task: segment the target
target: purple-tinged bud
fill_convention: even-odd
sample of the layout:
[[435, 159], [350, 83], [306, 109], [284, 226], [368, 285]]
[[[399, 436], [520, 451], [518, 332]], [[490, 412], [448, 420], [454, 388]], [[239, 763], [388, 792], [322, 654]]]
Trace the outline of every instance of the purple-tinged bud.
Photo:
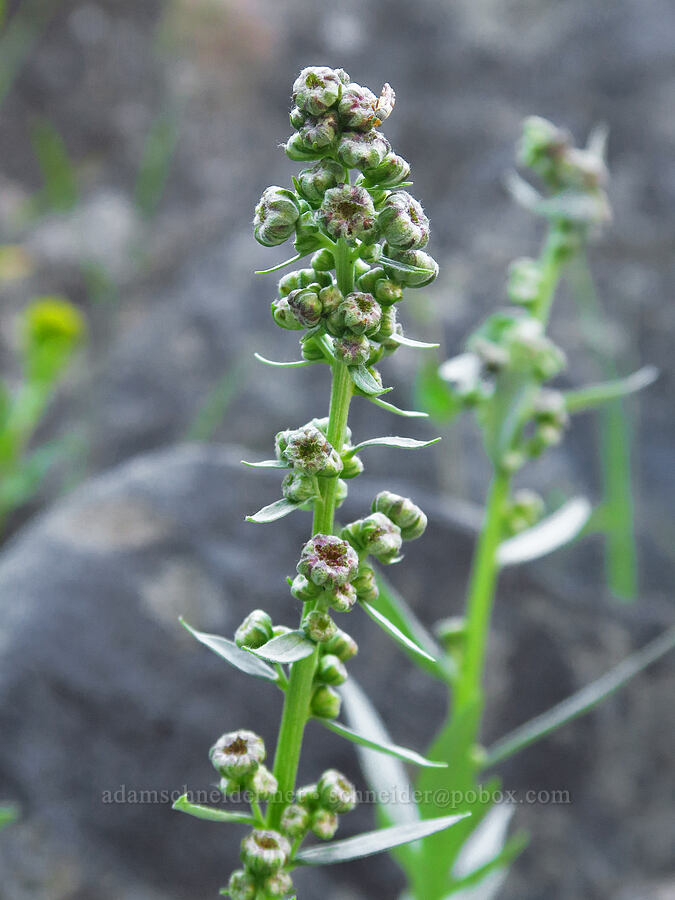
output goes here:
[[378, 224], [382, 235], [386, 240], [389, 246], [397, 251], [402, 251], [421, 248], [427, 244], [429, 239], [429, 221], [418, 201], [405, 191], [396, 191], [387, 197], [381, 210], [378, 215]]
[[262, 896], [267, 900], [280, 900], [287, 897], [293, 889], [293, 883], [290, 874], [284, 870], [279, 870], [270, 875], [263, 881], [262, 888]]
[[317, 293], [308, 288], [301, 288], [291, 292], [286, 299], [290, 309], [303, 327], [311, 328], [318, 324], [321, 317], [321, 303]]
[[337, 633], [337, 627], [328, 613], [322, 610], [316, 609], [309, 612], [302, 620], [302, 628], [309, 639], [317, 643], [324, 643], [332, 638]]
[[[340, 476], [344, 479], [351, 479], [356, 477], [362, 473], [364, 469], [364, 464], [358, 456], [354, 455], [343, 456], [343, 469]], [[349, 449], [348, 445], [345, 450]]]
[[314, 477], [301, 472], [289, 472], [284, 478], [281, 485], [283, 497], [292, 502], [297, 503], [303, 503], [313, 499], [317, 496], [318, 487]]
[[272, 621], [270, 616], [264, 611], [259, 609], [255, 609], [246, 617], [235, 633], [234, 639], [237, 646], [242, 647], [257, 648], [261, 646], [271, 638], [272, 632]]
[[244, 865], [249, 872], [259, 875], [269, 875], [284, 867], [289, 860], [291, 849], [289, 841], [279, 832], [269, 829], [256, 829], [243, 839], [241, 846], [241, 858]]
[[309, 830], [310, 824], [310, 815], [306, 807], [297, 803], [293, 803], [286, 807], [282, 814], [280, 825], [281, 831], [292, 840], [303, 836]]
[[397, 318], [397, 313], [395, 305], [382, 307], [382, 315], [379, 330], [373, 336], [373, 340], [380, 342], [388, 340], [396, 332]]
[[326, 191], [344, 182], [345, 178], [345, 170], [343, 166], [331, 159], [322, 159], [310, 168], [302, 170], [298, 175], [296, 180], [299, 194], [310, 203], [320, 203]]
[[320, 208], [317, 213], [317, 220], [329, 236], [337, 239], [342, 237], [349, 241], [359, 238], [363, 240], [375, 240], [377, 235], [375, 209], [369, 193], [363, 188], [343, 184], [326, 191]]
[[320, 595], [323, 589], [306, 579], [304, 575], [298, 574], [294, 579], [291, 586], [291, 594], [297, 599], [303, 603], [312, 601]]
[[321, 300], [323, 316], [327, 317], [335, 313], [344, 299], [342, 292], [334, 285], [322, 288], [319, 294], [319, 299]]
[[323, 840], [330, 840], [335, 834], [338, 828], [338, 815], [324, 809], [319, 809], [314, 814], [312, 818], [311, 829], [316, 836]]
[[357, 130], [370, 130], [373, 126], [377, 98], [374, 93], [367, 88], [353, 82], [343, 89], [338, 108], [341, 121], [346, 128]]
[[347, 662], [358, 654], [358, 646], [354, 639], [345, 632], [338, 628], [337, 633], [325, 645], [323, 649], [327, 653], [335, 654], [342, 662]]
[[320, 116], [337, 103], [341, 94], [343, 87], [342, 77], [345, 77], [341, 69], [337, 71], [324, 66], [305, 67], [300, 73], [293, 85], [292, 99], [295, 105], [301, 110], [313, 116]]
[[317, 680], [323, 683], [335, 686], [342, 684], [346, 681], [348, 677], [346, 668], [340, 659], [335, 654], [325, 654], [320, 658], [317, 670]]
[[295, 131], [288, 139], [285, 144], [281, 144], [289, 159], [296, 162], [310, 162], [321, 158], [324, 152], [323, 150], [312, 149], [306, 145], [300, 133]]
[[339, 771], [334, 769], [329, 769], [322, 774], [318, 782], [317, 787], [321, 807], [335, 813], [344, 814], [353, 810], [357, 803], [356, 790], [353, 784]]
[[253, 732], [246, 730], [241, 730], [223, 734], [210, 750], [209, 756], [214, 768], [225, 778], [240, 780], [256, 771], [265, 758], [265, 748], [263, 740]]
[[317, 717], [334, 719], [339, 715], [341, 704], [341, 700], [340, 696], [334, 689], [327, 685], [322, 685], [317, 686], [314, 690], [310, 704], [310, 711], [312, 715]]
[[271, 308], [273, 320], [278, 326], [288, 330], [302, 330], [304, 327], [297, 317], [295, 313], [291, 308], [286, 297], [281, 297], [272, 301]]
[[376, 580], [374, 569], [366, 563], [362, 562], [359, 567], [357, 576], [353, 579], [352, 584], [355, 590], [358, 600], [370, 603], [374, 602], [379, 595], [379, 591]]
[[271, 186], [265, 190], [255, 209], [254, 226], [254, 236], [263, 246], [274, 246], [285, 242], [295, 232], [295, 224], [299, 216], [299, 210], [297, 198], [292, 192], [277, 186]]
[[356, 168], [362, 171], [366, 171], [377, 168], [383, 161], [390, 149], [390, 145], [386, 138], [377, 131], [372, 130], [367, 132], [353, 131], [342, 132], [337, 148], [337, 159], [347, 168]]
[[347, 334], [334, 340], [334, 350], [337, 358], [348, 366], [365, 364], [369, 358], [371, 353], [371, 345], [367, 338], [363, 335]]
[[507, 289], [509, 300], [513, 303], [521, 306], [530, 307], [538, 301], [542, 285], [543, 275], [540, 264], [536, 260], [529, 258], [518, 258], [511, 263], [508, 270]]
[[372, 505], [373, 512], [380, 512], [386, 515], [401, 531], [402, 540], [413, 540], [420, 537], [427, 528], [427, 518], [423, 511], [409, 499], [385, 490], [377, 494]]
[[242, 869], [233, 871], [229, 880], [227, 889], [230, 900], [255, 900], [257, 893], [257, 882], [253, 875]]
[[247, 788], [256, 800], [270, 800], [277, 792], [278, 788], [278, 784], [277, 780], [271, 772], [263, 765], [259, 765], [255, 772], [247, 778], [246, 785]]
[[356, 601], [357, 597], [356, 591], [350, 582], [343, 585], [339, 585], [331, 591], [326, 592], [324, 602], [338, 612], [347, 612], [352, 608]]
[[386, 244], [384, 248], [385, 255], [390, 256], [397, 261], [423, 271], [408, 272], [392, 267], [388, 267], [385, 260], [383, 264], [391, 279], [405, 286], [413, 288], [422, 287], [432, 282], [437, 277], [439, 269], [438, 264], [431, 255], [419, 249], [414, 249], [403, 251], [397, 251]]
[[312, 425], [303, 425], [300, 429], [286, 433], [284, 438], [285, 444], [281, 453], [282, 459], [289, 463], [292, 467], [306, 474], [319, 474], [325, 476], [336, 476], [342, 469], [342, 461], [340, 457], [321, 431]]
[[338, 313], [346, 328], [354, 334], [364, 334], [368, 336], [377, 332], [380, 326], [382, 311], [380, 306], [371, 294], [362, 292], [352, 292], [346, 296], [339, 308]]
[[306, 114], [295, 105], [290, 111], [289, 116], [289, 120], [292, 127], [297, 130], [303, 126], [307, 118]]
[[383, 513], [376, 512], [364, 518], [351, 523], [342, 529], [341, 536], [346, 540], [360, 553], [364, 553], [375, 556], [380, 562], [388, 564], [398, 561], [402, 543], [400, 528], [396, 525]]
[[319, 117], [309, 117], [300, 129], [298, 133], [304, 145], [311, 150], [320, 150], [325, 152], [336, 140], [339, 131], [337, 116], [334, 111], [330, 111]]
[[407, 161], [393, 152], [388, 152], [384, 158], [381, 164], [375, 168], [368, 171], [364, 177], [365, 181], [368, 185], [376, 185], [380, 188], [392, 188], [404, 181], [410, 176], [410, 166]]
[[[335, 260], [332, 252], [328, 248], [323, 248], [314, 253], [311, 259], [311, 266], [315, 273], [321, 273], [320, 277], [324, 277], [324, 273], [330, 272], [335, 266]], [[330, 281], [327, 286], [330, 287], [332, 284], [332, 275]]]

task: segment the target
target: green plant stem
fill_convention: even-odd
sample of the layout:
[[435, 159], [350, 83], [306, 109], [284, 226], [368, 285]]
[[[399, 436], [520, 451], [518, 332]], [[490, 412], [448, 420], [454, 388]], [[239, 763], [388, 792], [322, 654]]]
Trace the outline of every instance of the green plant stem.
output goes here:
[[540, 257], [541, 274], [542, 278], [537, 302], [531, 313], [544, 324], [548, 323], [556, 289], [560, 276], [563, 264], [560, 252], [560, 241], [559, 228], [554, 224], [550, 229]]
[[[318, 654], [318, 646], [313, 654], [291, 665], [275, 756], [274, 773], [278, 783], [278, 793], [268, 806], [267, 823], [270, 828], [278, 828], [284, 808], [290, 802], [296, 779], [305, 727], [310, 715], [310, 705]], [[341, 361], [332, 364], [332, 380], [327, 439], [339, 454], [343, 448], [352, 392], [352, 382], [347, 368]], [[333, 532], [337, 478], [325, 478], [321, 480], [321, 492], [315, 503], [312, 534]], [[336, 252], [336, 273], [338, 286], [344, 295], [353, 289], [354, 266], [347, 243], [340, 239]], [[307, 602], [303, 610], [303, 616], [312, 606]]]

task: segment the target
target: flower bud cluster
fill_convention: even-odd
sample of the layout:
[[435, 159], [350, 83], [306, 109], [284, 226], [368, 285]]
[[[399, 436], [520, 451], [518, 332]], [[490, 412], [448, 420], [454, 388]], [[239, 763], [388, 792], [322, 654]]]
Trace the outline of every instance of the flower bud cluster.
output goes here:
[[[342, 458], [327, 440], [326, 433], [327, 420], [313, 420], [297, 429], [280, 431], [275, 437], [275, 452], [277, 461], [291, 469], [282, 481], [282, 493], [285, 498], [296, 503], [309, 505], [319, 495], [320, 489], [318, 478], [334, 478], [342, 473], [344, 466]], [[340, 479], [338, 483], [337, 500], [339, 505], [347, 496], [347, 485]]]
[[263, 764], [266, 753], [264, 743], [260, 737], [251, 731], [240, 730], [223, 734], [211, 749], [209, 754], [212, 764], [221, 777], [220, 789], [226, 796], [245, 791], [258, 800], [269, 800], [278, 790], [277, 780]]
[[244, 867], [232, 873], [227, 888], [227, 895], [233, 900], [275, 900], [288, 897], [293, 889], [293, 884], [290, 875], [285, 869], [291, 858], [291, 844], [285, 835], [272, 829], [255, 829], [243, 839], [241, 846], [241, 859]]
[[339, 816], [353, 810], [357, 804], [355, 787], [342, 773], [332, 768], [323, 773], [317, 783], [304, 786], [296, 791], [295, 802], [286, 807], [281, 818], [281, 830], [291, 842], [301, 841], [310, 831], [323, 840], [330, 840], [338, 830]]
[[515, 535], [535, 525], [541, 518], [544, 512], [545, 506], [544, 502], [540, 495], [530, 489], [522, 489], [515, 492], [508, 502], [507, 508], [504, 515], [504, 523], [507, 536]]

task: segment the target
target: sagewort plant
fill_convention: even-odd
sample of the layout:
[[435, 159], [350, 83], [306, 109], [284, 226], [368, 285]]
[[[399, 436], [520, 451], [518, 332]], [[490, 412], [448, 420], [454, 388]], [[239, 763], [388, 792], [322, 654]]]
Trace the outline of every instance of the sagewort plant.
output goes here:
[[465, 813], [435, 817], [309, 848], [301, 846], [309, 834], [330, 842], [338, 827], [338, 817], [350, 811], [356, 803], [355, 787], [338, 771], [328, 768], [315, 783], [299, 787], [296, 783], [305, 726], [311, 716], [341, 736], [422, 767], [444, 766], [409, 750], [365, 736], [336, 721], [342, 700], [336, 688], [347, 681], [347, 664], [357, 651], [356, 643], [334, 619], [353, 610], [366, 613], [409, 651], [428, 659], [428, 655], [373, 606], [379, 596], [372, 560], [388, 565], [400, 561], [403, 543], [423, 535], [427, 517], [411, 500], [386, 491], [377, 494], [368, 513], [335, 532], [335, 510], [346, 498], [348, 482], [362, 472], [361, 451], [380, 445], [416, 449], [431, 443], [390, 436], [354, 442], [348, 423], [350, 402], [356, 395], [405, 416], [422, 415], [400, 410], [380, 398], [386, 391], [376, 364], [403, 345], [430, 346], [406, 338], [396, 312], [407, 288], [420, 288], [435, 279], [439, 267], [425, 249], [429, 238], [429, 222], [419, 202], [405, 190], [410, 167], [392, 148], [379, 129], [394, 107], [394, 91], [386, 84], [379, 95], [351, 81], [345, 70], [311, 66], [302, 71], [293, 85], [292, 134], [284, 149], [292, 160], [308, 164], [293, 180], [293, 188], [267, 187], [255, 209], [254, 233], [261, 245], [277, 246], [293, 238], [297, 255], [278, 269], [311, 255], [310, 264], [281, 278], [271, 316], [279, 327], [300, 333], [301, 360], [279, 366], [328, 365], [333, 373], [328, 415], [276, 434], [274, 459], [250, 465], [282, 470], [281, 498], [248, 518], [252, 523], [270, 523], [298, 509], [313, 512], [312, 534], [300, 552], [296, 577], [290, 582], [291, 610], [301, 603], [300, 622], [293, 627], [274, 623], [266, 610], [252, 610], [231, 640], [190, 630], [198, 639], [244, 672], [275, 683], [285, 696], [272, 768], [265, 767], [266, 749], [259, 735], [235, 728], [218, 738], [210, 753], [224, 796], [245, 797], [250, 813], [198, 806], [182, 796], [175, 807], [197, 817], [252, 826], [240, 845], [242, 867], [233, 873], [223, 893], [237, 900], [260, 900], [288, 896], [292, 890], [291, 871], [298, 865], [317, 865], [349, 860], [401, 845], [456, 824]]

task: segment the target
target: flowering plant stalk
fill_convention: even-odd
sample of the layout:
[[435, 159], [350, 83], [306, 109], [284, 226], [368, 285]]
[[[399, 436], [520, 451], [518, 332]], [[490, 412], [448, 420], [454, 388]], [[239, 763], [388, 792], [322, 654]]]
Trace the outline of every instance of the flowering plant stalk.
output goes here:
[[[499, 805], [499, 779], [482, 780], [485, 771], [593, 706], [675, 645], [675, 628], [660, 637], [599, 680], [486, 749], [479, 744], [484, 700], [483, 683], [490, 622], [500, 568], [542, 557], [579, 536], [592, 510], [586, 498], [576, 498], [544, 517], [544, 500], [529, 489], [513, 490], [513, 478], [530, 461], [560, 442], [572, 416], [600, 406], [651, 384], [657, 373], [648, 367], [627, 378], [562, 392], [546, 385], [565, 368], [565, 355], [546, 334], [557, 285], [566, 265], [583, 251], [589, 235], [609, 219], [603, 134], [596, 132], [584, 150], [574, 148], [567, 134], [541, 118], [526, 119], [519, 151], [520, 162], [533, 170], [544, 186], [545, 196], [515, 174], [509, 184], [516, 199], [548, 221], [548, 233], [539, 259], [517, 259], [509, 269], [507, 290], [512, 306], [491, 315], [469, 339], [464, 353], [444, 363], [439, 370], [453, 408], [475, 410], [493, 473], [470, 575], [464, 616], [441, 621], [432, 637], [390, 588], [381, 589], [377, 605], [408, 635], [420, 642], [437, 660], [426, 669], [449, 686], [449, 714], [428, 754], [448, 764], [446, 769], [424, 770], [417, 781], [419, 803], [384, 807], [379, 811], [384, 822], [415, 822], [453, 810], [472, 813], [455, 827], [396, 852], [409, 880], [409, 900], [440, 900], [455, 896], [485, 900], [496, 895], [509, 864], [527, 843], [523, 833], [506, 838], [510, 811]], [[376, 766], [368, 750], [361, 749], [362, 760], [376, 794], [411, 791], [403, 768]], [[346, 695], [349, 724], [387, 736], [366, 697], [351, 683]]]
[[62, 455], [63, 447], [57, 442], [29, 450], [29, 444], [44, 414], [46, 407], [74, 354], [85, 335], [85, 324], [78, 310], [70, 302], [58, 297], [45, 297], [34, 301], [22, 314], [20, 341], [21, 379], [16, 387], [0, 380], [0, 529], [9, 514], [32, 497], [55, 459]]
[[[184, 622], [196, 638], [240, 670], [275, 684], [285, 697], [272, 768], [265, 768], [266, 749], [260, 736], [248, 730], [233, 730], [218, 738], [210, 753], [224, 796], [245, 796], [250, 812], [198, 806], [181, 796], [175, 808], [199, 818], [251, 826], [241, 845], [241, 864], [221, 893], [237, 900], [262, 900], [290, 895], [294, 867], [345, 861], [400, 846], [457, 825], [464, 812], [384, 828], [346, 840], [332, 841], [339, 819], [356, 805], [355, 789], [341, 773], [329, 768], [314, 783], [298, 787], [297, 778], [306, 723], [312, 717], [338, 735], [381, 755], [428, 769], [446, 766], [405, 748], [360, 732], [337, 721], [348, 662], [359, 649], [333, 617], [360, 608], [410, 653], [434, 662], [427, 652], [375, 608], [378, 592], [372, 560], [388, 565], [400, 561], [402, 543], [422, 536], [427, 517], [410, 499], [382, 490], [365, 516], [336, 530], [335, 511], [346, 497], [348, 482], [363, 471], [362, 452], [377, 445], [417, 449], [434, 442], [392, 436], [376, 437], [354, 443], [347, 423], [351, 399], [358, 396], [405, 417], [423, 414], [400, 410], [380, 397], [387, 392], [375, 364], [401, 346], [436, 347], [407, 338], [397, 320], [397, 307], [406, 289], [424, 286], [435, 278], [439, 267], [425, 249], [429, 238], [429, 222], [419, 202], [406, 191], [410, 165], [394, 152], [379, 128], [394, 108], [394, 91], [386, 84], [379, 96], [352, 81], [343, 69], [308, 67], [295, 80], [290, 120], [295, 131], [284, 147], [290, 159], [308, 164], [293, 180], [293, 188], [267, 187], [255, 210], [254, 235], [264, 246], [276, 246], [293, 237], [297, 255], [268, 273], [310, 256], [309, 265], [282, 276], [271, 308], [274, 321], [284, 329], [300, 333], [301, 359], [286, 363], [263, 362], [279, 368], [327, 364], [332, 375], [329, 415], [277, 433], [274, 458], [246, 465], [282, 470], [282, 497], [247, 518], [252, 523], [270, 523], [298, 510], [313, 512], [311, 536], [302, 548], [295, 578], [289, 580], [291, 596], [303, 607], [296, 627], [275, 624], [265, 610], [252, 610], [231, 639], [197, 632]], [[329, 843], [307, 848], [302, 843], [311, 834]]]

